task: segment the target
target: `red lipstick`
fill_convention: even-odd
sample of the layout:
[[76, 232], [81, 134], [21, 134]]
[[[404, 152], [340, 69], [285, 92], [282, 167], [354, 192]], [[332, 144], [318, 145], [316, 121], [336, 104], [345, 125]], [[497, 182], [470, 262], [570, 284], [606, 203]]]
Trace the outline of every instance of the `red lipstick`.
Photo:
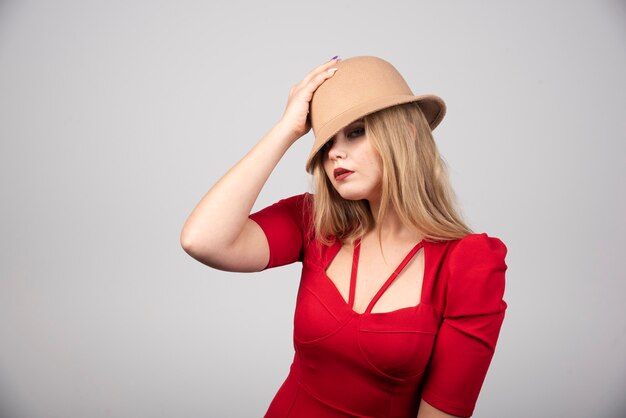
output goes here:
[[346, 178], [351, 174], [354, 172], [343, 168], [339, 167], [334, 169], [333, 173], [336, 180], [342, 180]]

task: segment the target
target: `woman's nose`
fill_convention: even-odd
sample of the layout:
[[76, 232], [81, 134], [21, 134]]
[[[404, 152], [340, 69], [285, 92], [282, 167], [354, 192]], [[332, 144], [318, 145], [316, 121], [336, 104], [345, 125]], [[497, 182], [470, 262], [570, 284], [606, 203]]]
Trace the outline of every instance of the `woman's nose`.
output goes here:
[[339, 143], [338, 145], [338, 141], [335, 140], [331, 142], [330, 147], [328, 153], [330, 159], [333, 160], [340, 158], [345, 158], [346, 154], [344, 148]]

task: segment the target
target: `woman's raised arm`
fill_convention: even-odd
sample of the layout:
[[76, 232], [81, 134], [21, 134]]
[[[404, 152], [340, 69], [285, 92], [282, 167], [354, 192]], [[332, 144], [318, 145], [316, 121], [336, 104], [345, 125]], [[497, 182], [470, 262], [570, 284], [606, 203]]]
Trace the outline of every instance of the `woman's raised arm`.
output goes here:
[[210, 189], [191, 212], [182, 229], [180, 239], [182, 247], [190, 256], [207, 265], [221, 270], [245, 272], [262, 270], [267, 264], [269, 259], [269, 249], [264, 233], [256, 223], [248, 218], [254, 204], [263, 186], [283, 155], [294, 142], [310, 130], [310, 123], [307, 118], [310, 101], [315, 90], [328, 78], [334, 74], [332, 67], [337, 61], [332, 60], [315, 68], [299, 83], [291, 88], [285, 111], [280, 121], [233, 167]]

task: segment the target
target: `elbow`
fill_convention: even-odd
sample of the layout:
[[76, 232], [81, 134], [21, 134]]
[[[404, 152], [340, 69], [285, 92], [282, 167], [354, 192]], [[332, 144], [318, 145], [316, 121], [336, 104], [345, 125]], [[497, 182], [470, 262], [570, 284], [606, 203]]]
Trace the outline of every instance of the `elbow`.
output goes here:
[[180, 244], [182, 248], [187, 254], [191, 255], [193, 251], [192, 248], [192, 243], [185, 237], [180, 236]]
[[199, 244], [190, 235], [181, 234], [180, 239], [180, 244], [182, 248], [188, 255], [194, 259], [203, 263], [209, 265], [207, 261], [207, 249], [201, 250]]
[[[192, 257], [197, 259], [200, 255], [198, 239], [194, 236], [195, 235], [184, 229], [181, 232], [179, 239], [180, 244], [184, 251]], [[207, 249], [203, 250], [206, 254]]]
[[193, 240], [191, 236], [184, 227], [180, 234], [179, 241], [181, 246], [185, 252], [190, 253], [191, 249], [193, 245]]
[[219, 268], [219, 261], [222, 253], [217, 245], [206, 239], [200, 240], [192, 234], [188, 233], [183, 230], [181, 233], [179, 240], [181, 246], [186, 253], [194, 259], [210, 267]]

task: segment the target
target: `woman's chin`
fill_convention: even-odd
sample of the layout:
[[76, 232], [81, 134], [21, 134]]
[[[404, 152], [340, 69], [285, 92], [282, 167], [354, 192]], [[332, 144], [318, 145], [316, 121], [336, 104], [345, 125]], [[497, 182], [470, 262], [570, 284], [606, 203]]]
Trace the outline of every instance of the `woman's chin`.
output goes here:
[[345, 200], [355, 201], [362, 200], [367, 200], [367, 198], [366, 194], [360, 191], [348, 190], [350, 189], [339, 187], [340, 188], [336, 189], [337, 193]]

